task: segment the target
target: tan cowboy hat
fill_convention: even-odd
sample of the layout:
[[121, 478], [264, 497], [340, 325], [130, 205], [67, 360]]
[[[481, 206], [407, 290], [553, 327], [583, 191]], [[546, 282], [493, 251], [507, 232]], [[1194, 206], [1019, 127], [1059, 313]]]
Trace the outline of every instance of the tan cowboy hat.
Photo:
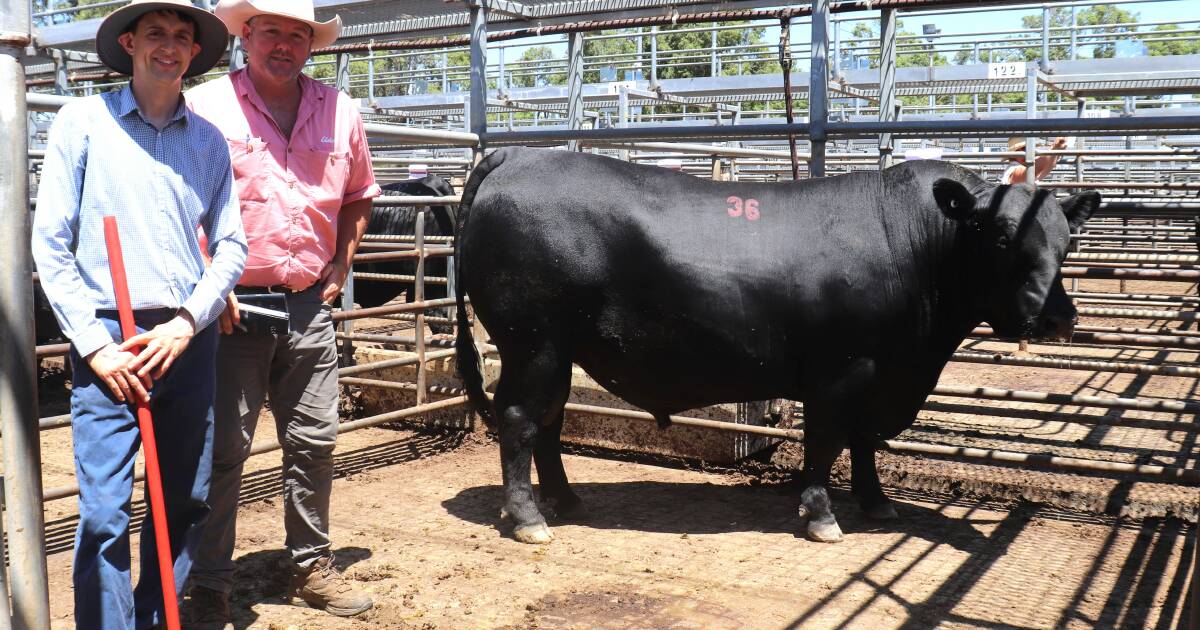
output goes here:
[[1024, 137], [1014, 136], [1007, 139], [1007, 151], [1011, 152], [1024, 150], [1026, 146], [1026, 138]]
[[222, 20], [233, 35], [240, 36], [245, 23], [255, 16], [264, 14], [278, 16], [299, 21], [309, 25], [313, 31], [313, 49], [325, 48], [334, 43], [340, 35], [341, 21], [339, 15], [325, 22], [316, 22], [312, 0], [221, 0], [215, 9], [216, 16]]
[[202, 74], [212, 68], [220, 59], [227, 48], [229, 35], [224, 24], [211, 13], [196, 7], [186, 0], [134, 0], [107, 16], [97, 30], [95, 42], [97, 52], [102, 62], [114, 71], [128, 75], [132, 74], [132, 60], [117, 39], [130, 24], [146, 13], [164, 10], [178, 11], [192, 17], [196, 23], [194, 41], [202, 47], [199, 54], [194, 58], [183, 76], [187, 78]]

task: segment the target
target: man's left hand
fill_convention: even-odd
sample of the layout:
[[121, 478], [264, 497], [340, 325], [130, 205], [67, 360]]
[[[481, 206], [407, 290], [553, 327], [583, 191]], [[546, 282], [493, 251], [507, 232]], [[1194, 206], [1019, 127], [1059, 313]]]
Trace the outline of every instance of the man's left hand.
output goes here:
[[156, 380], [162, 377], [188, 345], [195, 332], [195, 325], [190, 314], [181, 309], [176, 317], [165, 323], [161, 324], [146, 332], [126, 340], [120, 345], [119, 350], [132, 352], [143, 348], [129, 368], [137, 370], [137, 376], [144, 378], [149, 375]]
[[331, 304], [336, 299], [344, 284], [348, 273], [348, 269], [346, 265], [338, 261], [331, 261], [324, 268], [318, 280], [321, 286], [321, 301], [326, 304]]

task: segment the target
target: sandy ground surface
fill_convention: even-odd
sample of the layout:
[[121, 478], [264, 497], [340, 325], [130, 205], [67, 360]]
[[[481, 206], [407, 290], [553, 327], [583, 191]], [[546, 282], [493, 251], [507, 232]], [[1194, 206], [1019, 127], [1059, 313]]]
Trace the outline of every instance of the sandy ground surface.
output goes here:
[[[577, 523], [553, 523], [556, 540], [544, 547], [515, 543], [497, 514], [501, 499], [497, 448], [482, 438], [424, 434], [403, 430], [372, 429], [345, 435], [338, 449], [338, 472], [333, 503], [333, 532], [340, 563], [376, 599], [376, 607], [361, 619], [343, 620], [281, 602], [284, 584], [281, 510], [274, 496], [280, 480], [275, 456], [258, 457], [247, 479], [247, 501], [240, 514], [234, 606], [238, 627], [273, 628], [971, 628], [1117, 627], [1174, 628], [1182, 617], [1192, 549], [1190, 528], [1175, 520], [1130, 522], [1088, 517], [1030, 505], [1000, 505], [929, 494], [901, 493], [900, 522], [882, 527], [863, 519], [843, 488], [834, 493], [835, 509], [848, 536], [836, 545], [812, 543], [798, 536], [795, 493], [790, 485], [760, 485], [748, 477], [569, 455], [565, 462], [591, 515]], [[55, 628], [71, 627], [69, 531], [75, 520], [67, 515], [50, 522], [52, 538], [60, 541], [49, 557]]]

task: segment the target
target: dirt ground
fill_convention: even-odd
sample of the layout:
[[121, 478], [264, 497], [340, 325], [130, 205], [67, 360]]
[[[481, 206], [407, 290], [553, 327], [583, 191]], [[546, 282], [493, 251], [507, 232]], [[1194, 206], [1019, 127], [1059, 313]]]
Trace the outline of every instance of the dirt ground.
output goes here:
[[[844, 489], [834, 492], [835, 508], [847, 536], [841, 544], [811, 543], [798, 534], [795, 492], [790, 485], [761, 485], [752, 478], [580, 456], [565, 458], [576, 488], [589, 507], [589, 517], [577, 523], [552, 523], [556, 540], [544, 547], [515, 543], [497, 514], [501, 499], [497, 448], [484, 439], [374, 428], [346, 435], [339, 446], [332, 529], [340, 563], [374, 596], [377, 606], [362, 619], [344, 620], [281, 603], [284, 584], [281, 509], [273, 496], [280, 483], [276, 458], [256, 457], [257, 470], [247, 473], [248, 494], [240, 515], [234, 607], [238, 628], [832, 628], [1103, 627], [1174, 628], [1183, 619], [1193, 541], [1190, 527], [1176, 520], [1123, 521], [1074, 514], [1027, 504], [1002, 505], [929, 494], [899, 493], [901, 522], [882, 528], [862, 518]], [[50, 521], [53, 627], [71, 628], [70, 539], [74, 519], [67, 515]]]

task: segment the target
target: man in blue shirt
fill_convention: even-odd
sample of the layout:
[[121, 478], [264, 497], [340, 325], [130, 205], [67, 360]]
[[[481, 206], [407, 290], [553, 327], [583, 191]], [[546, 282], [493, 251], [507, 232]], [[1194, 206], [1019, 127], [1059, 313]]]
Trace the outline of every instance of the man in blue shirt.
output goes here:
[[[181, 79], [206, 72], [221, 56], [229, 37], [221, 21], [183, 0], [135, 1], [105, 18], [97, 33], [96, 48], [105, 65], [133, 77], [128, 87], [101, 95], [74, 100], [61, 109], [51, 129], [37, 202], [32, 245], [43, 288], [65, 335], [71, 340], [73, 441], [80, 497], [74, 568], [75, 621], [78, 628], [140, 629], [163, 624], [163, 607], [153, 528], [143, 521], [140, 580], [135, 590], [130, 583], [129, 529], [134, 463], [141, 440], [130, 403], [148, 400], [154, 417], [177, 589], [185, 584], [199, 531], [208, 510], [206, 501], [211, 470], [217, 318], [244, 265], [246, 246], [225, 138], [212, 124], [188, 110], [181, 95]], [[122, 342], [101, 222], [108, 213], [117, 217], [139, 335]], [[201, 256], [199, 228], [207, 238], [208, 267]]]

